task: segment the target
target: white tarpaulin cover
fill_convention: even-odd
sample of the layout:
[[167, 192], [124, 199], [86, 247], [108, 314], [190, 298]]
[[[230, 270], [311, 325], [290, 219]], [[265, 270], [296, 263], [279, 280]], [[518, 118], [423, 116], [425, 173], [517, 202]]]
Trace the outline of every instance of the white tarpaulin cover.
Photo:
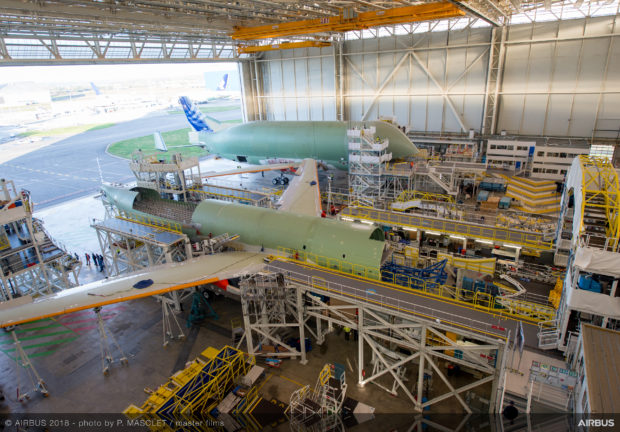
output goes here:
[[579, 289], [573, 289], [569, 295], [567, 303], [569, 308], [599, 316], [609, 317], [616, 319], [620, 319], [620, 298]]
[[620, 254], [586, 247], [579, 247], [576, 252], [574, 261], [574, 265], [584, 271], [603, 275], [620, 277]]

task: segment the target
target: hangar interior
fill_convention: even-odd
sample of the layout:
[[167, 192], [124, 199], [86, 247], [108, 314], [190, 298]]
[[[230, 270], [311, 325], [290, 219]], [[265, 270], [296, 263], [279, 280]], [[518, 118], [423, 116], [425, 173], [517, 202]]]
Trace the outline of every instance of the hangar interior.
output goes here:
[[[107, 218], [90, 223], [99, 240], [103, 281], [80, 284], [80, 263], [50, 237], [33, 213], [31, 197], [8, 179], [2, 181], [0, 217], [0, 322], [12, 347], [1, 384], [6, 388], [25, 374], [33, 385], [5, 412], [66, 412], [86, 386], [94, 388], [76, 409], [82, 412], [122, 411], [128, 419], [158, 419], [159, 430], [173, 430], [175, 420], [193, 416], [226, 431], [263, 429], [340, 430], [362, 424], [386, 425], [386, 413], [407, 414], [388, 420], [395, 429], [407, 423], [449, 431], [462, 428], [461, 417], [433, 418], [432, 414], [498, 414], [476, 428], [501, 431], [516, 424], [530, 431], [535, 412], [557, 414], [541, 427], [576, 428], [573, 419], [559, 414], [597, 414], [618, 412], [620, 305], [619, 281], [620, 193], [618, 170], [620, 131], [619, 1], [561, 1], [477, 0], [444, 2], [390, 1], [117, 1], [5, 0], [0, 15], [0, 66], [148, 63], [234, 62], [240, 75], [242, 124], [218, 131], [193, 103], [183, 107], [193, 128], [187, 140], [243, 167], [206, 173], [197, 158], [149, 158], [137, 152], [127, 166], [136, 183], [126, 188], [103, 184], [100, 191]], [[86, 309], [97, 326], [59, 353], [39, 360], [22, 348], [39, 319], [59, 320]], [[241, 173], [248, 179], [240, 188], [223, 179]], [[120, 393], [115, 405], [98, 405], [98, 398]]]

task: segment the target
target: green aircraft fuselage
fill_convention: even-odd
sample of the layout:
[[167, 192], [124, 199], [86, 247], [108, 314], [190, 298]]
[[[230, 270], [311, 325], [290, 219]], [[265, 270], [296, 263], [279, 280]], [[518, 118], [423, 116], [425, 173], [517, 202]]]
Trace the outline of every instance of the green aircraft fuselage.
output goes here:
[[206, 147], [209, 152], [231, 160], [259, 165], [291, 162], [311, 158], [336, 168], [346, 170], [348, 165], [348, 143], [347, 130], [374, 126], [376, 130], [375, 137], [389, 140], [388, 152], [392, 153], [393, 159], [400, 159], [417, 154], [418, 150], [405, 134], [394, 125], [381, 121], [355, 122], [325, 121], [255, 121], [234, 126], [214, 132], [200, 132], [200, 143]]
[[[205, 200], [196, 205], [160, 198], [156, 191], [142, 188], [124, 189], [103, 185], [102, 192], [106, 201], [121, 210], [142, 219], [158, 220], [162, 223], [176, 223], [181, 225], [183, 232], [193, 240], [198, 240], [227, 233], [231, 235], [237, 234], [241, 243], [252, 246], [254, 250], [276, 251], [280, 248], [314, 256], [318, 260], [342, 263], [372, 270], [370, 275], [377, 276], [383, 259], [386, 246], [382, 229], [363, 224], [352, 224], [336, 220], [298, 214], [266, 208], [215, 200]], [[191, 214], [191, 220], [173, 220], [144, 210], [150, 208], [167, 209], [165, 214]], [[184, 205], [186, 212], [181, 211]]]

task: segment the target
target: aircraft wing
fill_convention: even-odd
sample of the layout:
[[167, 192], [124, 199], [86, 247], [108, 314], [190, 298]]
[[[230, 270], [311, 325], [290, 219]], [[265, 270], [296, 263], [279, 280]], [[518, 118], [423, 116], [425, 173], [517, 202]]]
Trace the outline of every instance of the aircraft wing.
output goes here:
[[[131, 274], [95, 282], [34, 299], [30, 295], [0, 303], [0, 328], [24, 323], [77, 311], [159, 294], [215, 282], [249, 273], [254, 273], [263, 268], [265, 254], [242, 252], [228, 252], [201, 257], [180, 263], [165, 264]], [[153, 283], [141, 289], [134, 286], [139, 282], [143, 282], [151, 279]]]
[[315, 216], [320, 216], [322, 212], [316, 161], [312, 159], [304, 159], [300, 167], [279, 200], [280, 210], [292, 213]]
[[202, 175], [203, 178], [206, 178], [222, 176], [235, 175], [247, 173], [254, 173], [263, 171], [284, 170], [294, 168], [298, 168], [301, 164], [298, 162], [292, 162], [290, 163], [274, 164], [257, 166], [253, 165], [242, 168], [231, 170], [215, 172], [208, 172]]

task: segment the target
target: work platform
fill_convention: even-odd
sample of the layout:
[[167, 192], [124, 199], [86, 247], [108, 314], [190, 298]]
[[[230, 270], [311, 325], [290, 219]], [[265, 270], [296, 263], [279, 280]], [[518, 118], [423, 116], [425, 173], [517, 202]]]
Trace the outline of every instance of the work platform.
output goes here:
[[465, 304], [419, 293], [414, 290], [344, 274], [294, 261], [274, 260], [267, 266], [270, 271], [282, 273], [293, 281], [309, 287], [317, 294], [328, 296], [338, 294], [347, 298], [354, 304], [372, 304], [413, 315], [419, 318], [435, 322], [438, 320], [443, 324], [447, 325], [488, 337], [499, 338], [506, 342], [510, 332], [513, 336], [521, 321], [526, 346], [538, 348], [538, 321], [507, 316], [506, 310], [500, 309], [494, 312], [477, 309], [473, 304], [469, 306]]
[[199, 202], [205, 199], [216, 199], [226, 201], [239, 202], [247, 204], [265, 207], [270, 207], [271, 199], [275, 194], [271, 193], [267, 193], [244, 189], [237, 187], [224, 186], [215, 184], [206, 184], [206, 183], [198, 187], [191, 189], [190, 192], [194, 193], [193, 201]]
[[428, 216], [360, 207], [346, 207], [340, 213], [341, 218], [348, 219], [370, 221], [393, 227], [408, 227], [437, 232], [442, 234], [466, 236], [475, 239], [484, 239], [499, 242], [504, 242], [532, 249], [548, 251], [553, 249], [554, 245], [553, 240], [548, 240], [547, 233], [541, 232], [531, 232], [489, 225], [485, 225], [483, 221], [476, 223], [464, 220], [457, 220]]
[[94, 223], [96, 227], [101, 228], [121, 234], [131, 235], [149, 242], [157, 243], [163, 246], [170, 246], [184, 239], [185, 235], [181, 233], [159, 227], [147, 225], [121, 218], [112, 218]]
[[[271, 358], [298, 357], [301, 364], [306, 364], [306, 351], [312, 347], [305, 335], [313, 335], [313, 342], [320, 346], [325, 342], [325, 336], [340, 327], [358, 348], [353, 362], [346, 361], [352, 373], [357, 372], [357, 383], [360, 388], [371, 382], [394, 396], [403, 395], [412, 402], [414, 410], [420, 412], [453, 395], [465, 412], [472, 413], [469, 392], [475, 388], [486, 399], [489, 412], [497, 410], [506, 354], [510, 332], [500, 328], [494, 329], [490, 323], [479, 323], [485, 328], [480, 332], [472, 328], [472, 320], [457, 326], [448, 321], [450, 315], [442, 312], [440, 316], [426, 307], [409, 303], [410, 298], [395, 298], [388, 292], [387, 285], [350, 278], [346, 275], [294, 261], [275, 260], [265, 267], [267, 271], [243, 279], [240, 284], [245, 326], [244, 339], [248, 345], [248, 353]], [[453, 385], [445, 374], [445, 361], [471, 374], [464, 386]], [[443, 381], [446, 385], [433, 386], [433, 380]]]
[[94, 220], [92, 226], [96, 230], [105, 262], [104, 270], [110, 275], [117, 275], [127, 271], [136, 271], [151, 266], [176, 261], [182, 261], [192, 256], [188, 237], [181, 232], [180, 225], [161, 226], [147, 221], [133, 220], [128, 217], [119, 216], [108, 218], [104, 220]]
[[27, 295], [48, 294], [78, 285], [78, 277], [81, 266], [80, 261], [70, 256], [59, 243], [55, 242], [45, 229], [41, 221], [33, 217], [32, 213], [33, 209], [29, 193], [23, 190], [18, 192], [13, 182], [0, 179], [0, 301], [10, 300], [16, 297]]

